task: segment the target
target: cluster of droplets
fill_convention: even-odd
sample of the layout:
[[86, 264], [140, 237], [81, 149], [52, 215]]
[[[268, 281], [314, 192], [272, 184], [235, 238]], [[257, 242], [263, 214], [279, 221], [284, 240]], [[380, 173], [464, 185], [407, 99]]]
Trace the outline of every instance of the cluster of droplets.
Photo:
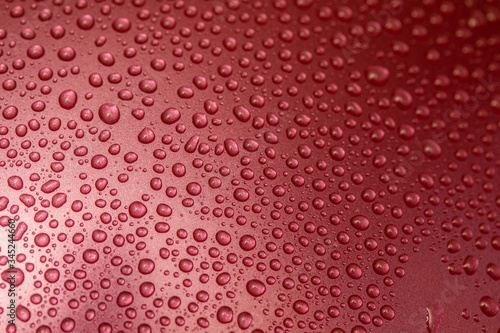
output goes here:
[[[54, 0], [50, 3], [2, 4], [9, 27], [0, 30], [0, 70], [2, 85], [0, 160], [5, 190], [0, 198], [0, 226], [6, 227], [10, 215], [18, 220], [14, 238], [20, 244], [15, 271], [16, 285], [22, 295], [16, 310], [18, 326], [36, 332], [170, 332], [175, 330], [274, 332], [361, 332], [406, 330], [405, 291], [407, 263], [428, 254], [430, 264], [452, 276], [465, 276], [482, 294], [463, 309], [447, 310], [450, 318], [462, 317], [466, 326], [487, 330], [498, 317], [500, 267], [493, 260], [500, 250], [498, 167], [500, 92], [494, 78], [500, 71], [500, 64], [492, 52], [498, 45], [499, 8], [489, 1], [455, 23], [452, 16], [467, 10], [449, 1], [424, 0], [420, 3], [364, 1], [349, 6], [309, 0], [227, 1], [223, 4], [180, 0], [162, 4], [142, 0], [102, 2]], [[438, 331], [440, 307], [430, 306], [429, 332]], [[0, 262], [3, 281], [8, 281], [7, 258], [3, 253]], [[5, 325], [7, 333], [17, 331], [12, 325]], [[454, 31], [453, 36], [433, 31]], [[464, 61], [453, 60], [456, 51]]]

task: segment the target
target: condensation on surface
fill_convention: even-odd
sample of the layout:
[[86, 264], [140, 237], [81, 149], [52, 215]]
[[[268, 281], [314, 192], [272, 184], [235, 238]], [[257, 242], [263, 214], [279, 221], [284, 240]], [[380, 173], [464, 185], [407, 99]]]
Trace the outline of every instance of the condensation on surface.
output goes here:
[[500, 165], [500, 7], [497, 1], [378, 0], [330, 1], [296, 0], [245, 1], [53, 0], [49, 1], [0, 1], [0, 225], [6, 234], [9, 217], [16, 219], [16, 269], [9, 273], [6, 243], [0, 244], [1, 299], [7, 299], [10, 273], [16, 275], [16, 327], [8, 324], [8, 311], [3, 300], [0, 309], [1, 332], [333, 332], [498, 332], [500, 304], [500, 184], [498, 172]]

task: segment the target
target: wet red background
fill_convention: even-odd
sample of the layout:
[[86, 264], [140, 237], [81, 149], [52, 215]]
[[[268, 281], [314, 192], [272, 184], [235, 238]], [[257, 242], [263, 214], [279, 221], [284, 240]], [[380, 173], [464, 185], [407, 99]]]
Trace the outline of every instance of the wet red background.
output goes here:
[[499, 332], [500, 228], [499, 144], [500, 110], [500, 6], [498, 1], [377, 0], [333, 1], [293, 0], [247, 1], [57, 0], [49, 1], [0, 1], [0, 44], [0, 223], [5, 236], [9, 218], [16, 218], [16, 326], [8, 325], [7, 243], [1, 243], [0, 326], [1, 332], [341, 332]]

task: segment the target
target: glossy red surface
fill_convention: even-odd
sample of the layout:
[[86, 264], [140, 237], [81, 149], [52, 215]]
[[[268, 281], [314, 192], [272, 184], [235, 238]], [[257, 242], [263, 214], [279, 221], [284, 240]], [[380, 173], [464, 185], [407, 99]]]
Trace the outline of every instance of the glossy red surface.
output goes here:
[[[48, 1], [0, 1], [0, 211], [1, 237], [0, 332], [364, 332], [500, 332], [500, 216], [500, 135], [500, 4], [496, 1], [379, 0], [331, 1], [295, 0], [244, 1], [56, 0]], [[8, 218], [15, 218], [15, 269], [8, 267]], [[11, 298], [16, 306], [15, 326], [8, 323]], [[8, 297], [10, 273], [15, 275], [15, 297]]]

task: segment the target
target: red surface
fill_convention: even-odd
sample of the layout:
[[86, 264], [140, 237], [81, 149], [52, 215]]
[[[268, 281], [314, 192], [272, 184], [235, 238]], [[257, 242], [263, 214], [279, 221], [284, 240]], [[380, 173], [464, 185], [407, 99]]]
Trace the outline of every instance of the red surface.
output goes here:
[[[238, 1], [1, 1], [0, 46], [1, 115], [0, 138], [0, 222], [5, 236], [8, 217], [17, 219], [16, 327], [7, 324], [7, 283], [0, 284], [0, 328], [2, 332], [423, 332], [500, 332], [498, 305], [500, 301], [499, 137], [500, 117], [500, 4], [496, 1], [314, 1], [310, 0]], [[5, 283], [8, 269], [5, 242], [1, 245], [0, 269]]]

